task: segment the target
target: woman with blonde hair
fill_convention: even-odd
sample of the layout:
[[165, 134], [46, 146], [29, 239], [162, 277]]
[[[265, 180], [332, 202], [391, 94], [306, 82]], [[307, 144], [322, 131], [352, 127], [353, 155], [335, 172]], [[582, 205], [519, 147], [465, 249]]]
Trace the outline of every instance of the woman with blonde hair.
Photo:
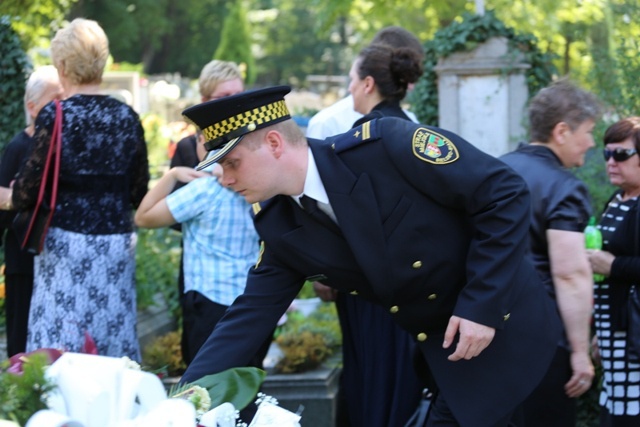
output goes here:
[[[69, 351], [80, 351], [87, 333], [93, 338], [101, 355], [126, 356], [139, 361], [140, 355], [136, 331], [135, 255], [136, 238], [132, 212], [139, 204], [147, 189], [149, 177], [147, 153], [143, 130], [138, 115], [126, 104], [100, 93], [100, 83], [109, 53], [107, 36], [96, 21], [76, 19], [57, 32], [51, 44], [51, 54], [64, 91], [63, 101], [61, 166], [55, 211], [42, 253], [34, 258], [34, 288], [29, 317], [27, 351], [43, 347], [63, 348]], [[12, 201], [16, 210], [27, 210], [35, 204], [56, 114], [54, 104], [50, 103], [43, 108], [36, 120], [33, 150], [18, 175], [13, 188]]]

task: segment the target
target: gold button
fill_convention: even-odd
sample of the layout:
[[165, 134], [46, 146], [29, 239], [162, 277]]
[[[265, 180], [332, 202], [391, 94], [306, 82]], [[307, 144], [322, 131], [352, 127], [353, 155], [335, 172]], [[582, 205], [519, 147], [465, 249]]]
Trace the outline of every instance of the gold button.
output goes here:
[[397, 313], [399, 311], [399, 307], [397, 306], [393, 306], [390, 308], [390, 312], [393, 314]]
[[427, 297], [428, 299], [429, 300], [435, 300], [437, 298], [437, 294], [433, 293], [435, 294], [431, 294]]
[[507, 313], [507, 314], [503, 316], [503, 320], [506, 321], [510, 318], [510, 313]]
[[413, 268], [416, 269], [421, 268], [422, 266], [422, 262], [420, 261], [415, 261], [412, 265]]
[[335, 149], [335, 143], [332, 143], [331, 147], [334, 151]]
[[250, 132], [255, 131], [256, 127], [257, 127], [255, 123], [249, 123], [247, 127], [248, 131]]
[[358, 295], [358, 291], [356, 290], [354, 290], [349, 293], [352, 295]]
[[427, 334], [423, 333], [419, 333], [417, 336], [417, 340], [421, 342], [425, 341], [427, 338]]

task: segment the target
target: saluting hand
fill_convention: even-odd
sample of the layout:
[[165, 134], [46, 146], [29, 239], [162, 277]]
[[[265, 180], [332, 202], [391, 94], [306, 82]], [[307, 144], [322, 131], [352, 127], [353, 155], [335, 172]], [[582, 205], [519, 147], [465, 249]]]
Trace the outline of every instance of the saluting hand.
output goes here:
[[491, 342], [495, 334], [495, 329], [457, 316], [452, 316], [448, 324], [444, 337], [443, 348], [449, 348], [453, 342], [457, 332], [459, 335], [459, 340], [454, 353], [449, 356], [447, 360], [456, 361], [463, 359], [468, 360], [479, 355]]

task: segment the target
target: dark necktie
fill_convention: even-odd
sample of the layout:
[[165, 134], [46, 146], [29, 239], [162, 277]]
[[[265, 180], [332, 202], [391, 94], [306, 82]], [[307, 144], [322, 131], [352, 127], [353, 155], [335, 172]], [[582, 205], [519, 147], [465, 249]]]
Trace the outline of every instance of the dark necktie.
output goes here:
[[310, 197], [304, 195], [299, 199], [301, 205], [306, 212], [313, 218], [320, 223], [326, 227], [339, 234], [340, 234], [340, 230], [337, 224], [325, 213], [319, 208], [316, 200]]

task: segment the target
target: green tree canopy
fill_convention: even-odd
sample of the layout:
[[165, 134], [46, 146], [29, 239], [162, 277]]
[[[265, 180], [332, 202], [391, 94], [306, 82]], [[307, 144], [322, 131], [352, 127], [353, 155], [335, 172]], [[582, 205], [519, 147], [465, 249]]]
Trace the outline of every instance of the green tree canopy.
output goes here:
[[20, 40], [12, 28], [8, 17], [0, 17], [0, 151], [12, 139], [15, 134], [25, 127], [25, 121], [23, 101], [26, 80], [31, 68], [28, 59], [20, 44]]
[[116, 62], [143, 63], [143, 69], [147, 74], [176, 73], [196, 78], [205, 64], [210, 61], [219, 42], [222, 23], [226, 13], [225, 0], [79, 0], [71, 12], [70, 18], [80, 16], [97, 20], [104, 29], [109, 38], [111, 54]]
[[229, 12], [224, 21], [222, 31], [220, 43], [214, 54], [214, 59], [234, 62], [238, 64], [245, 75], [245, 81], [248, 86], [252, 85], [256, 79], [255, 61], [253, 56], [251, 35], [246, 11], [242, 0], [237, 0], [229, 5]]
[[75, 0], [2, 0], [0, 3], [0, 16], [8, 16], [12, 21], [12, 26], [20, 38], [24, 50], [27, 51], [34, 48], [39, 49], [48, 47], [51, 35], [59, 28], [64, 19], [65, 15], [70, 9]]

